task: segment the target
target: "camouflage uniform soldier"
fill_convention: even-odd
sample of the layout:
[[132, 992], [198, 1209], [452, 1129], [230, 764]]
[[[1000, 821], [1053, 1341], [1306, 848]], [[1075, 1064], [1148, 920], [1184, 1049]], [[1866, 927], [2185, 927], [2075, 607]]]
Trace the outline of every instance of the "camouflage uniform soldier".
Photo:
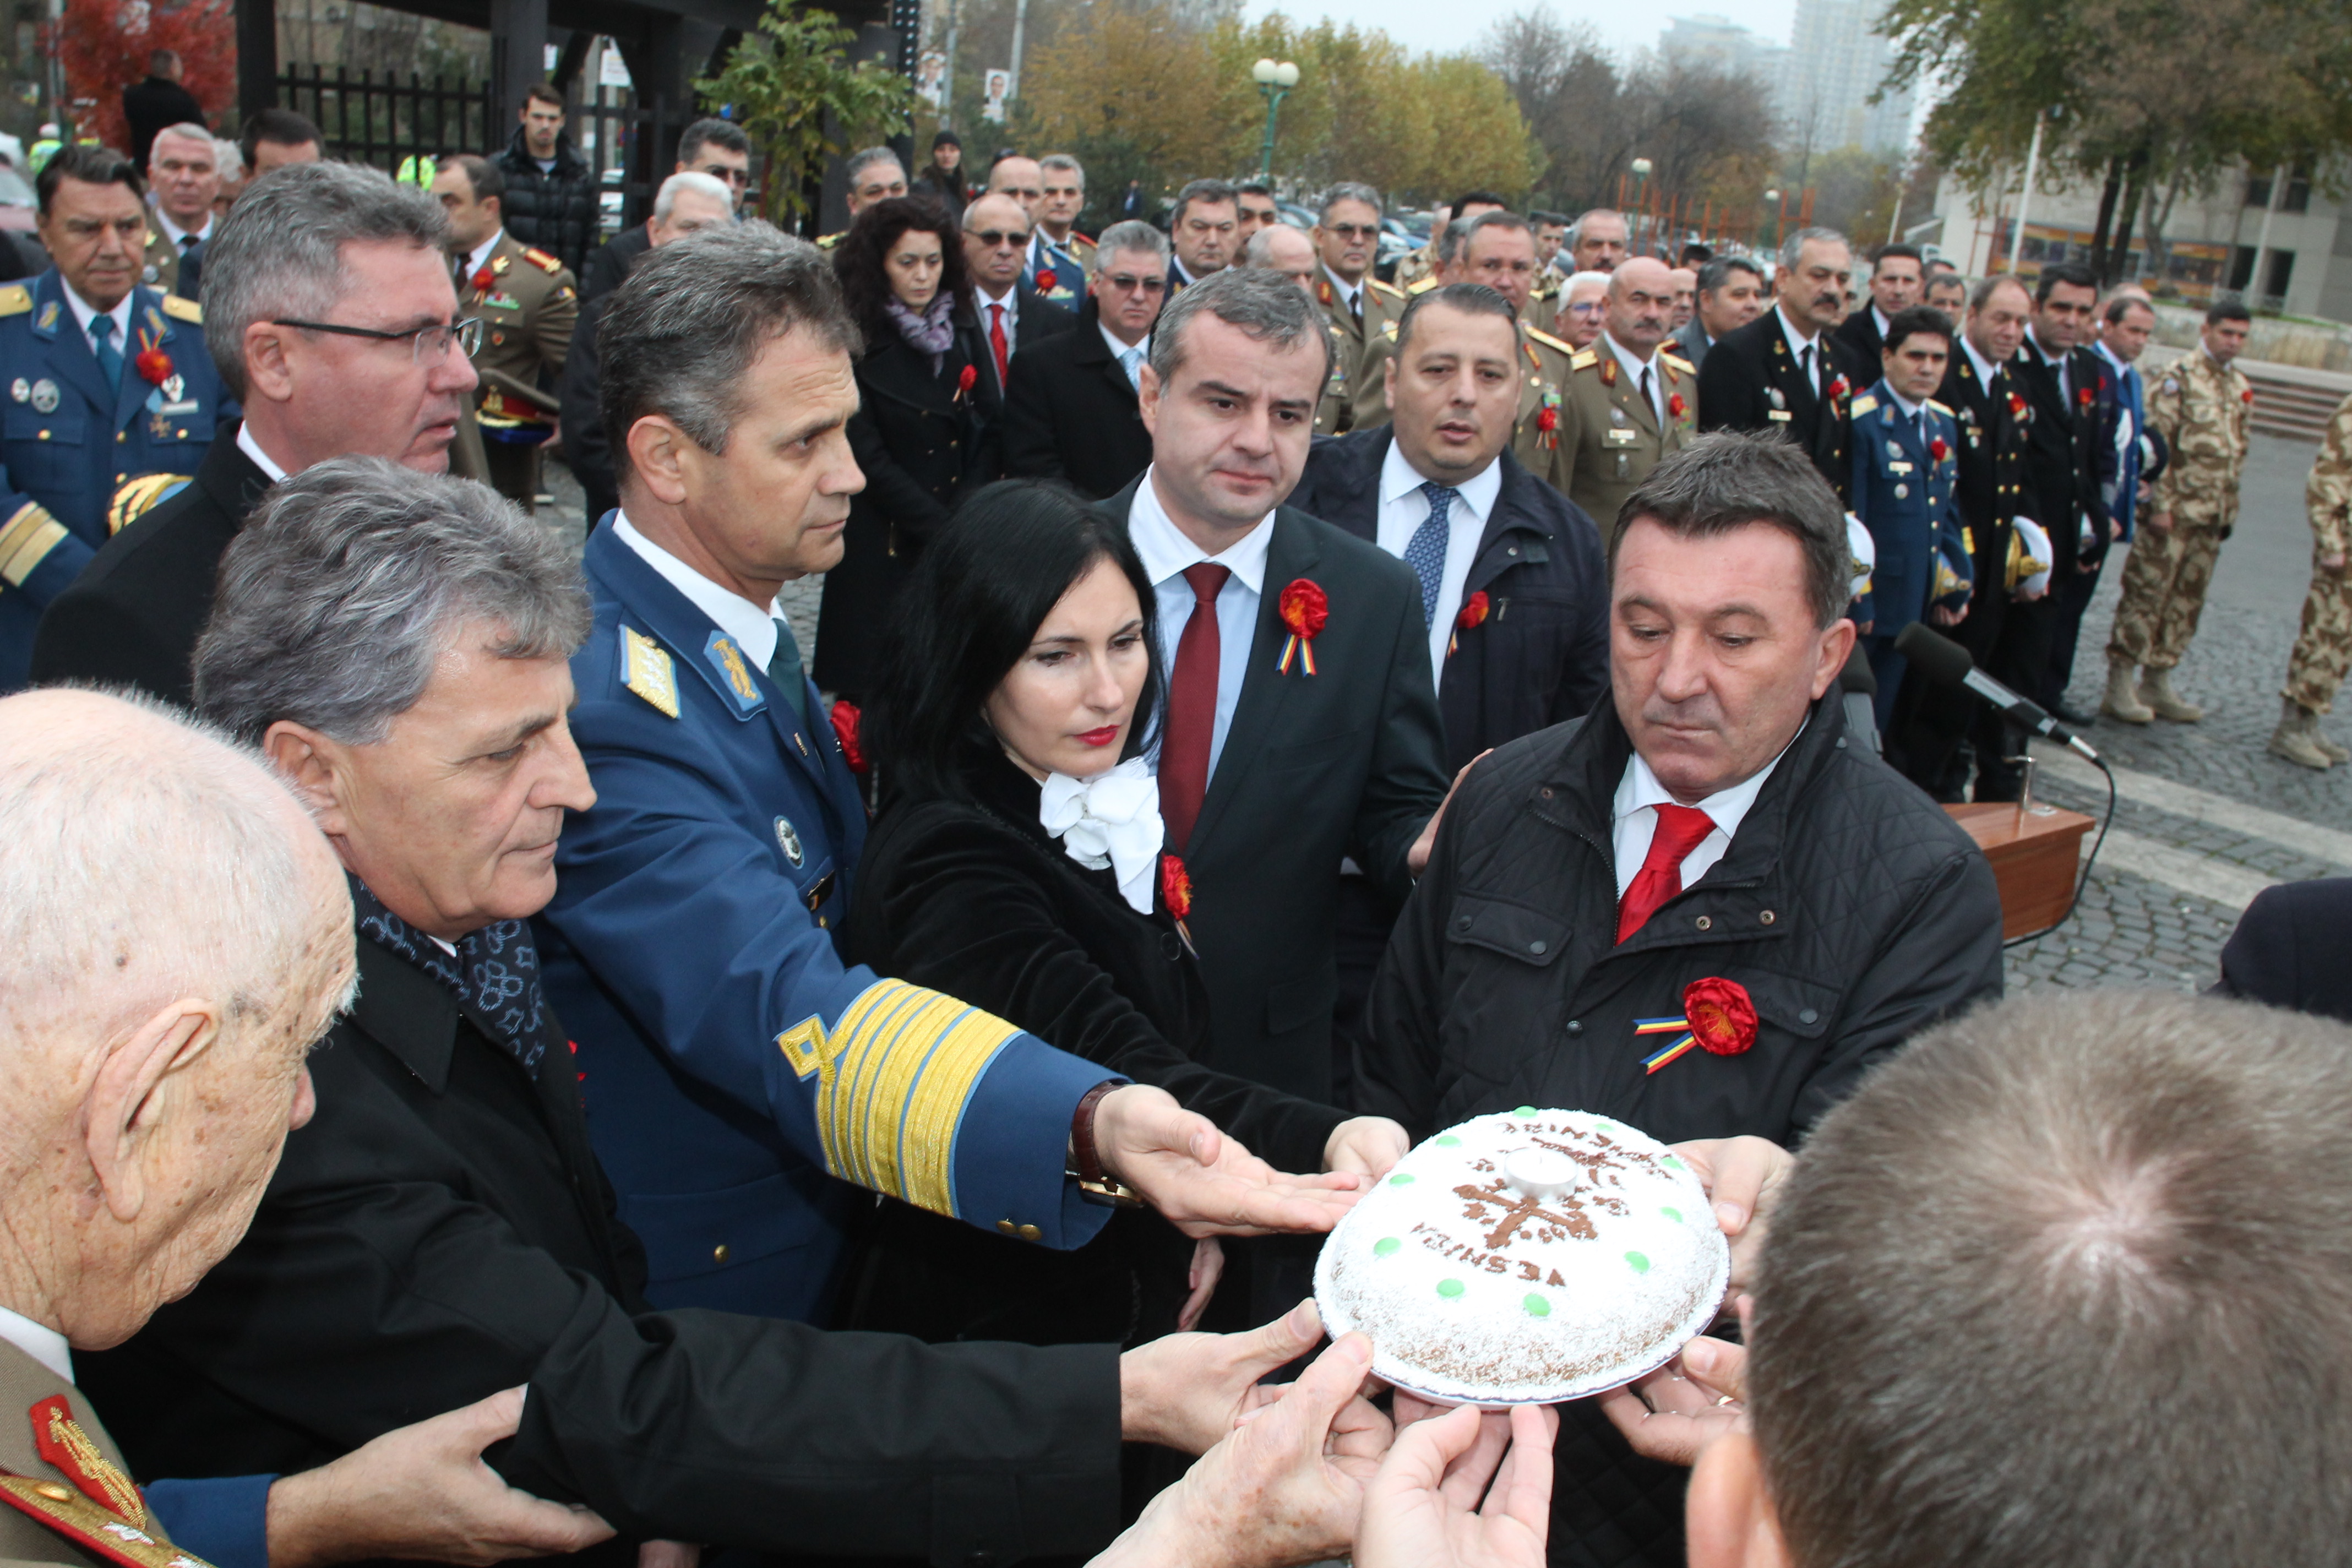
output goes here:
[[2283, 716], [2267, 749], [2273, 754], [2317, 770], [2352, 759], [2352, 752], [2320, 732], [2318, 717], [2327, 712], [2352, 661], [2352, 594], [2347, 594], [2347, 547], [2352, 547], [2352, 396], [2338, 405], [2306, 485], [2307, 515], [2314, 533], [2314, 564], [2299, 635], [2292, 653], [2283, 697]]
[[[2128, 722], [2146, 723], [2150, 716], [2179, 722], [2197, 721], [2204, 710], [2175, 693], [2168, 679], [2194, 636], [2221, 543], [2231, 531], [2237, 512], [2252, 392], [2245, 376], [2230, 363], [2244, 345], [2251, 323], [2245, 306], [2227, 298], [2209, 310], [2200, 347], [2168, 368], [2147, 401], [2147, 424], [2168, 444], [2171, 460], [2154, 486], [2151, 503], [2128, 552], [2108, 648], [2110, 690], [2102, 710]], [[2135, 666], [2142, 675], [2135, 692], [2130, 680]]]

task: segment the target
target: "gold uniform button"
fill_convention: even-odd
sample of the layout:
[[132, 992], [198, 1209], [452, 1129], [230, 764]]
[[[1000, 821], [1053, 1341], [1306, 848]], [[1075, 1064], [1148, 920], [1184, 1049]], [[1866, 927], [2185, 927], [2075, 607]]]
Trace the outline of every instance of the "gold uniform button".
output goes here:
[[715, 1263], [723, 1265], [728, 1261], [730, 1256], [730, 1249], [728, 1244], [719, 1244], [714, 1249], [713, 1259]]
[[997, 1227], [1000, 1232], [1009, 1237], [1017, 1235], [1017, 1230], [1013, 1221], [1007, 1218], [997, 1221]]
[[51, 431], [45, 427], [37, 431], [37, 439], [44, 440], [50, 439]]
[[1042, 1234], [1040, 1228], [1033, 1224], [1024, 1224], [1018, 1227], [1018, 1234], [1021, 1239], [1034, 1242], [1040, 1240]]
[[118, 432], [118, 442], [127, 442], [127, 431], [122, 432]]
[[74, 1494], [68, 1489], [56, 1483], [43, 1482], [36, 1484], [33, 1489], [41, 1496], [58, 1501], [69, 1501]]

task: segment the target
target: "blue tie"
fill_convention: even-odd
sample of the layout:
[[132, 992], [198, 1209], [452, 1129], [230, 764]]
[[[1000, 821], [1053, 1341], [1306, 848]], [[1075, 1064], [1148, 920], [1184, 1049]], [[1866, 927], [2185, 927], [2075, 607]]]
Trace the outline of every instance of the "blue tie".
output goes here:
[[1139, 370], [1145, 356], [1143, 349], [1139, 346], [1127, 348], [1120, 355], [1120, 362], [1130, 384], [1139, 392]]
[[1415, 571], [1421, 588], [1425, 626], [1433, 624], [1440, 594], [1449, 535], [1449, 516], [1452, 504], [1460, 498], [1458, 490], [1429, 480], [1419, 487], [1431, 506], [1428, 517], [1416, 529], [1408, 542], [1402, 559]]
[[94, 353], [100, 368], [107, 379], [110, 391], [120, 394], [123, 363], [121, 352], [113, 340], [115, 322], [110, 315], [99, 315], [92, 318], [89, 329], [94, 336]]

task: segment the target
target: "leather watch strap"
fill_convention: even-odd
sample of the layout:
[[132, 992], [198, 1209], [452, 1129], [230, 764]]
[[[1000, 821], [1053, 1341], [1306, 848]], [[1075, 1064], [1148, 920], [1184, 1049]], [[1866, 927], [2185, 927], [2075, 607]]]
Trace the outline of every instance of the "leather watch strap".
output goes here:
[[1107, 1095], [1127, 1085], [1123, 1080], [1108, 1079], [1094, 1087], [1083, 1096], [1073, 1111], [1069, 1142], [1070, 1159], [1067, 1174], [1077, 1181], [1083, 1200], [1100, 1205], [1136, 1208], [1143, 1205], [1139, 1194], [1104, 1173], [1095, 1140], [1094, 1124], [1098, 1104]]

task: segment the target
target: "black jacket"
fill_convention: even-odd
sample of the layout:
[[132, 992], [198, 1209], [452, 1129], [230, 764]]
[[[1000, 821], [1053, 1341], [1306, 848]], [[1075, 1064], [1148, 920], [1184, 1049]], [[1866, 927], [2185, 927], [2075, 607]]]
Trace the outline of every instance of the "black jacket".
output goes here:
[[[1612, 702], [1582, 721], [1516, 742], [1475, 769], [1448, 808], [1431, 862], [1402, 918], [1373, 996], [1376, 1046], [1367, 1056], [1365, 1111], [1395, 1117], [1419, 1136], [1471, 1116], [1523, 1104], [1570, 1107], [1616, 1117], [1664, 1142], [1750, 1134], [1791, 1144], [1875, 1064], [1924, 1027], [2002, 992], [2000, 907], [1990, 864], [1947, 815], [1845, 732], [1839, 690], [1832, 685], [1773, 772], [1721, 860], [1619, 946], [1612, 803], [1633, 751]], [[1634, 1019], [1681, 1014], [1684, 986], [1706, 975], [1730, 978], [1748, 989], [1761, 1026], [1753, 1050], [1727, 1058], [1694, 1052], [1649, 1075], [1643, 1061], [1660, 1042], [1633, 1033]]]
[[580, 279], [579, 296], [583, 320], [589, 304], [619, 287], [637, 260], [651, 249], [651, 236], [646, 224], [639, 224], [622, 230], [588, 255], [583, 270], [577, 274]]
[[528, 148], [524, 128], [518, 124], [508, 145], [495, 159], [508, 184], [501, 207], [505, 227], [520, 243], [552, 253], [579, 279], [600, 226], [600, 192], [594, 173], [567, 139], [558, 136], [552, 171], [543, 173]]
[[131, 162], [144, 177], [149, 165], [152, 142], [159, 132], [175, 124], [206, 125], [207, 120], [199, 101], [181, 82], [152, 75], [122, 90], [121, 104], [130, 135]]
[[1872, 384], [1883, 374], [1884, 339], [1876, 321], [1874, 304], [1865, 300], [1861, 306], [1838, 325], [1832, 335], [1845, 347], [1858, 364], [1866, 368], [1868, 374], [1858, 386]]
[[[1331, 1100], [1330, 1024], [1338, 990], [1333, 939], [1342, 859], [1351, 858], [1391, 900], [1401, 900], [1411, 885], [1403, 858], [1445, 792], [1444, 734], [1432, 682], [1417, 582], [1409, 567], [1373, 546], [1287, 505], [1276, 509], [1255, 637], [1237, 707], [1183, 857], [1195, 889], [1192, 931], [1211, 999], [1211, 1066], [1318, 1102]], [[1328, 599], [1328, 620], [1314, 642], [1316, 675], [1294, 657], [1287, 673], [1277, 668], [1289, 635], [1277, 608], [1284, 587], [1301, 578], [1320, 586]], [[1098, 509], [1124, 527], [1135, 498], [1132, 485]]]
[[650, 1313], [640, 1296], [644, 1260], [592, 1152], [568, 1053], [551, 1017], [549, 1051], [535, 1079], [482, 1033], [441, 984], [370, 941], [360, 941], [361, 997], [310, 1062], [319, 1097], [316, 1120], [292, 1135], [249, 1233], [192, 1295], [167, 1307], [123, 1348], [77, 1363], [139, 1473], [196, 1477], [295, 1470], [334, 1458], [384, 1431], [528, 1382], [522, 1428], [496, 1459], [513, 1484], [546, 1497], [588, 1501], [626, 1537], [690, 1539], [778, 1552], [928, 1557], [939, 1564], [1098, 1548], [1117, 1529], [1118, 1405], [1115, 1347], [924, 1346], [902, 1338], [828, 1334], [796, 1322], [703, 1310]]
[[558, 386], [563, 460], [583, 488], [586, 524], [592, 531], [600, 518], [618, 505], [616, 471], [610, 443], [603, 428], [600, 404], [600, 379], [596, 336], [602, 310], [602, 299], [583, 299]]
[[1064, 479], [1092, 499], [1115, 494], [1140, 475], [1151, 460], [1151, 437], [1141, 422], [1138, 392], [1113, 354], [1099, 327], [1098, 300], [1087, 299], [1073, 329], [1040, 342], [1025, 342], [1013, 362], [1003, 420], [1004, 467], [1012, 477]]
[[132, 686], [184, 706], [192, 701], [191, 656], [211, 610], [219, 560], [271, 481], [226, 430], [212, 444], [190, 484], [106, 542], [77, 580], [47, 607], [37, 636], [28, 679], [35, 684], [75, 680]]
[[[929, 355], [914, 348], [889, 324], [867, 327], [867, 351], [855, 368], [861, 405], [848, 422], [849, 441], [867, 485], [852, 501], [842, 561], [825, 575], [814, 676], [822, 689], [861, 700], [879, 674], [897, 598], [925, 543], [949, 519], [961, 496], [1001, 474], [997, 425], [1002, 413], [985, 349], [971, 321], [959, 311], [955, 336], [934, 372]], [[975, 372], [971, 389], [960, 391], [961, 374], [968, 366]]]
[[[2098, 381], [2105, 367], [2090, 350], [2068, 352], [2069, 387], [2061, 387], [2056, 360], [2044, 357], [2030, 331], [2008, 370], [2032, 405], [2025, 423], [2025, 494], [2016, 510], [2042, 525], [2051, 533], [2054, 584], [2067, 581], [2078, 568], [2102, 561], [2106, 548], [2109, 514], [2099, 486], [2097, 441], [2102, 426], [2096, 405]], [[2082, 548], [2080, 519], [2087, 514], [2093, 541], [2089, 550]]]
[[2352, 1023], [2352, 952], [2348, 952], [2345, 933], [2352, 928], [2352, 878], [2323, 878], [2273, 886], [2264, 889], [2249, 904], [2221, 953], [2221, 978], [2211, 993]]
[[1864, 367], [1850, 347], [1828, 332], [1816, 338], [1832, 377], [1844, 376], [1849, 396], [1833, 400], [1823, 395], [1801, 374], [1796, 355], [1781, 328], [1779, 310], [1769, 306], [1756, 320], [1714, 342], [1699, 369], [1698, 418], [1700, 430], [1780, 431], [1805, 450], [1842, 500], [1848, 497], [1853, 480], [1848, 444], [1852, 429], [1846, 402], [1879, 379], [1878, 366]]
[[[1112, 870], [1083, 868], [1039, 824], [1040, 786], [999, 752], [968, 758], [963, 772], [971, 800], [896, 797], [886, 805], [862, 854], [846, 941], [849, 960], [980, 1006], [1112, 1072], [1164, 1089], [1283, 1171], [1319, 1171], [1325, 1145], [1343, 1114], [1200, 1066], [1209, 1037], [1208, 994], [1156, 888], [1154, 913], [1141, 915], [1121, 898]], [[854, 1268], [843, 1326], [912, 1331], [929, 1339], [1010, 1338], [1033, 1342], [1149, 1338], [1173, 1329], [1192, 1245], [1156, 1215], [1120, 1215], [1094, 1242], [1074, 1253], [1055, 1253], [888, 1202]]]
[[[1077, 313], [1040, 295], [1026, 284], [1016, 281], [1013, 293], [1013, 325], [1008, 362], [1015, 365], [1029, 350], [1070, 331], [1077, 323]], [[973, 315], [982, 349], [979, 363], [982, 378], [1001, 408], [1006, 395], [1006, 385], [996, 377], [993, 353], [988, 341], [988, 305], [974, 290]]]
[[[1558, 490], [1530, 475], [1507, 447], [1501, 454], [1502, 485], [1464, 585], [1464, 600], [1481, 591], [1488, 595], [1487, 617], [1478, 626], [1457, 629], [1438, 691], [1446, 733], [1448, 774], [1485, 750], [1583, 714], [1609, 690], [1609, 587], [1598, 527], [1589, 515]], [[1368, 542], [1377, 542], [1381, 471], [1393, 437], [1386, 426], [1341, 437], [1318, 437], [1291, 504]]]

